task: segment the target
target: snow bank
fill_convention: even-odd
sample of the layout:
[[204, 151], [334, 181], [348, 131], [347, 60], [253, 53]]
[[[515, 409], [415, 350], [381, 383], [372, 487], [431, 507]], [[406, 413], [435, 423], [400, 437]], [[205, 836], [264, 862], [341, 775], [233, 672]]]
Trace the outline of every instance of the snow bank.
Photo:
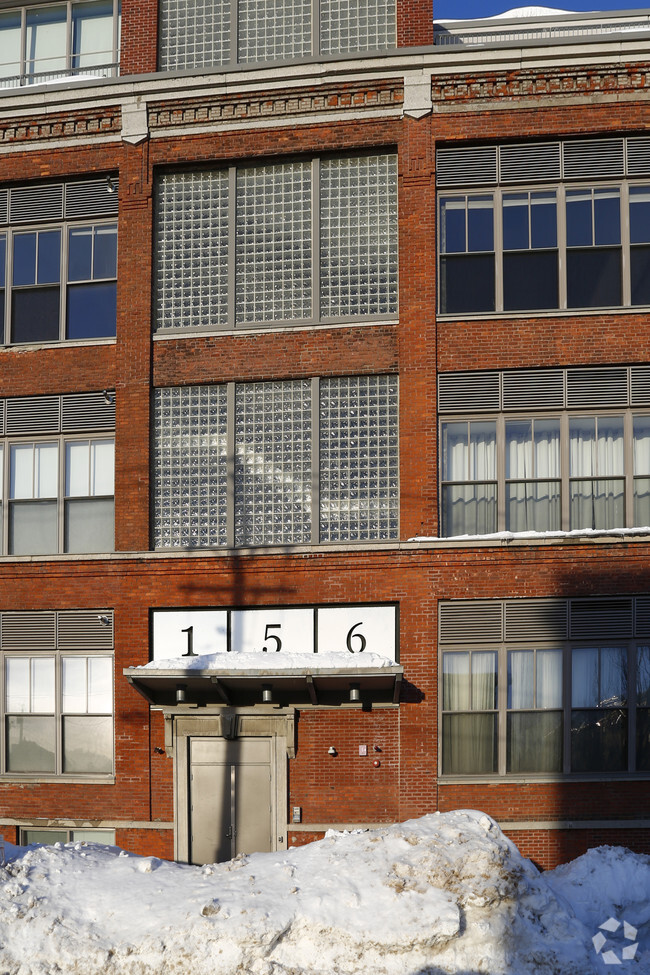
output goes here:
[[[647, 928], [650, 911], [650, 859], [604, 848], [550, 874], [540, 874], [516, 849], [489, 817], [474, 811], [442, 814], [372, 831], [329, 833], [323, 841], [281, 853], [241, 856], [227, 863], [200, 868], [133, 856], [114, 848], [82, 843], [22, 849], [6, 847], [7, 864], [0, 868], [0, 971], [5, 975], [100, 975], [372, 975], [442, 975], [448, 973], [507, 975], [582, 975], [605, 970], [590, 940], [606, 915], [623, 912]], [[650, 973], [650, 934], [645, 930], [638, 935], [642, 943], [630, 971]]]

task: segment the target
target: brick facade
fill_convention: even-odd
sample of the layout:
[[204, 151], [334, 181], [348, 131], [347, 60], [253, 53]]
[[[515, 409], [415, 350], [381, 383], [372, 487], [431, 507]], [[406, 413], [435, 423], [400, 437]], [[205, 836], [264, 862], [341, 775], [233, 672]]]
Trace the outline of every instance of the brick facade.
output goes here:
[[[0, 350], [0, 397], [116, 390], [115, 556], [6, 557], [0, 561], [0, 611], [109, 608], [115, 613], [115, 772], [113, 781], [24, 781], [15, 776], [0, 777], [1, 832], [13, 843], [20, 825], [113, 825], [117, 842], [140, 854], [173, 857], [175, 809], [172, 759], [166, 753], [164, 721], [123, 677], [123, 670], [150, 660], [150, 611], [165, 608], [246, 607], [398, 602], [400, 617], [400, 662], [405, 669], [399, 706], [368, 709], [304, 709], [297, 714], [296, 756], [288, 759], [287, 842], [297, 844], [319, 836], [328, 824], [376, 824], [465, 807], [481, 808], [502, 822], [521, 851], [546, 868], [606, 841], [648, 852], [650, 830], [639, 826], [650, 792], [647, 774], [518, 782], [439, 780], [438, 609], [440, 601], [625, 595], [648, 592], [648, 536], [460, 542], [439, 539], [437, 373], [649, 363], [644, 311], [440, 317], [436, 315], [436, 148], [640, 133], [647, 128], [648, 108], [642, 93], [649, 65], [637, 63], [519, 72], [440, 67], [427, 4], [397, 4], [399, 47], [429, 47], [434, 109], [418, 118], [403, 113], [404, 76], [411, 67], [396, 54], [374, 59], [362, 79], [296, 78], [282, 92], [263, 69], [240, 92], [234, 79], [225, 94], [201, 82], [201, 91], [184, 97], [174, 80], [142, 80], [156, 69], [157, 3], [124, 0], [121, 67], [145, 105], [150, 134], [139, 141], [121, 139], [123, 105], [131, 96], [126, 84], [108, 82], [105, 100], [81, 86], [78, 107], [54, 104], [45, 111], [28, 103], [29, 96], [1, 90], [3, 158], [0, 187], [97, 174], [119, 175], [119, 243], [117, 329], [115, 341], [4, 347]], [[399, 375], [400, 479], [400, 539], [378, 543], [182, 553], [151, 552], [151, 396], [155, 387], [374, 374]], [[155, 181], [160, 172], [238, 162], [280, 161], [370, 151], [398, 153], [399, 315], [378, 321], [151, 337]], [[292, 807], [302, 808], [301, 828], [291, 830]], [[602, 100], [601, 93], [625, 93], [624, 99]]]

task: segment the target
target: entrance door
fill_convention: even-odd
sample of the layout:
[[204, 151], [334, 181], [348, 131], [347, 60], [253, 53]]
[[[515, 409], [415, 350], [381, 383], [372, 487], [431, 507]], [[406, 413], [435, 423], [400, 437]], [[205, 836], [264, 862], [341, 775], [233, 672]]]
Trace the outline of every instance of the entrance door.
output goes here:
[[190, 863], [201, 864], [228, 860], [240, 853], [264, 852], [272, 850], [272, 760], [271, 739], [245, 738], [234, 740], [212, 738], [190, 737], [189, 741], [190, 783]]

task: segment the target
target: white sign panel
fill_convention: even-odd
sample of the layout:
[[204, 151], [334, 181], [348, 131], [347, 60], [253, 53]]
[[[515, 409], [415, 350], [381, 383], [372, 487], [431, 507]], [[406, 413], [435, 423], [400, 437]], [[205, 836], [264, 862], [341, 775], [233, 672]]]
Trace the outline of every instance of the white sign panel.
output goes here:
[[227, 651], [228, 610], [185, 610], [173, 611], [153, 612], [153, 659], [168, 659], [185, 655], [191, 646], [195, 654], [209, 654]]
[[314, 609], [265, 608], [252, 610], [231, 610], [231, 647], [239, 652], [298, 653], [314, 653]]
[[195, 654], [236, 653], [268, 653], [270, 658], [276, 655], [335, 653], [360, 656], [365, 652], [378, 654], [397, 662], [397, 609], [395, 605], [348, 605], [331, 607], [268, 607], [248, 609], [153, 611], [153, 659], [158, 660], [180, 657], [191, 651]]
[[365, 651], [375, 653], [396, 660], [396, 615], [394, 606], [352, 606], [348, 607], [322, 607], [318, 609], [318, 648], [320, 652], [344, 652], [358, 654]]

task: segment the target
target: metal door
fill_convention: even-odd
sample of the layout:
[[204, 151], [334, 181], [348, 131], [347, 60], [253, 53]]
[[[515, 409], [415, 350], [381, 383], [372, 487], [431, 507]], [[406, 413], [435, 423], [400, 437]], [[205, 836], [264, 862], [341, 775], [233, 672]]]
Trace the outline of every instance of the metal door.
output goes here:
[[190, 863], [201, 864], [228, 860], [240, 853], [263, 852], [272, 850], [272, 756], [270, 739], [246, 738], [231, 741], [219, 738], [190, 737], [189, 741], [190, 805]]

